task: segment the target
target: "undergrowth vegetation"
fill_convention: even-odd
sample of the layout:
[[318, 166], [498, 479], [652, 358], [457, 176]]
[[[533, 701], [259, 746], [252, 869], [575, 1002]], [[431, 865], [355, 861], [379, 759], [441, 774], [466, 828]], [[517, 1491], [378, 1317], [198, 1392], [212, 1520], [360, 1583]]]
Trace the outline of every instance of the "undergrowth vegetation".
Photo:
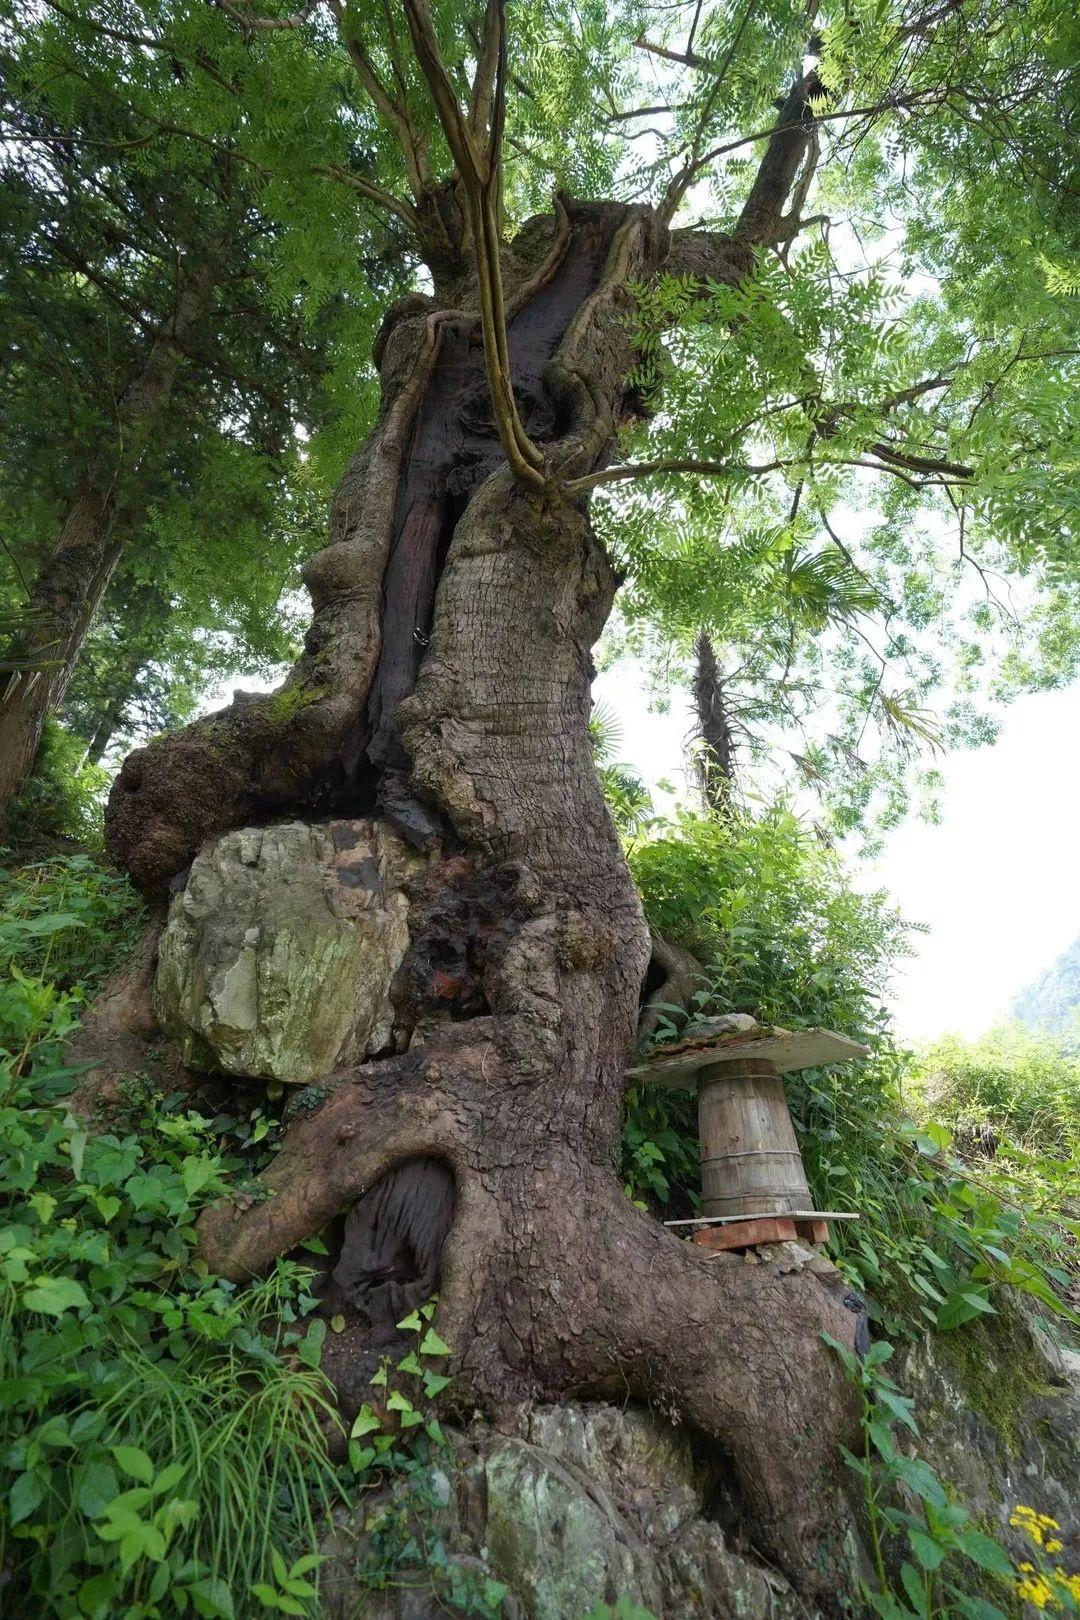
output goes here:
[[[629, 857], [652, 925], [691, 951], [702, 964], [702, 979], [689, 1016], [671, 1007], [655, 1038], [669, 1041], [701, 1019], [736, 1010], [788, 1028], [822, 1026], [858, 1038], [872, 1049], [867, 1060], [787, 1075], [786, 1088], [817, 1208], [855, 1211], [861, 1219], [833, 1226], [832, 1255], [867, 1299], [872, 1321], [891, 1336], [909, 1337], [928, 1327], [947, 1331], [995, 1311], [995, 1290], [1007, 1284], [1070, 1316], [1068, 1257], [1080, 1232], [1066, 1193], [1077, 1177], [1077, 1067], [1052, 1053], [1014, 1044], [1008, 1059], [987, 1048], [947, 1044], [921, 1061], [897, 1047], [889, 1031], [885, 1002], [890, 971], [907, 949], [907, 928], [882, 894], [863, 895], [850, 888], [838, 858], [787, 809], [717, 818], [683, 812], [630, 838]], [[631, 1195], [682, 1211], [699, 1205], [695, 1103], [691, 1095], [645, 1086], [631, 1094], [622, 1172]]]
[[186, 1613], [225, 1618], [266, 1611], [253, 1587], [277, 1588], [282, 1571], [294, 1590], [283, 1612], [305, 1614], [319, 1526], [340, 1488], [326, 1456], [324, 1432], [336, 1419], [307, 1316], [313, 1305], [304, 1271], [284, 1261], [267, 1280], [244, 1290], [210, 1276], [196, 1254], [193, 1224], [200, 1207], [219, 1193], [229, 1169], [206, 1120], [174, 1099], [150, 1099], [106, 1133], [92, 1132], [64, 1103], [79, 1075], [64, 1064], [62, 1048], [91, 992], [128, 946], [141, 911], [128, 885], [80, 856], [43, 861], [0, 875], [0, 1198], [5, 1214], [0, 1236], [0, 1454], [9, 1486], [0, 1511], [0, 1554], [5, 1611], [97, 1620], [141, 1620]]
[[[196, 1251], [194, 1223], [201, 1207], [264, 1163], [275, 1136], [265, 1117], [249, 1128], [132, 1079], [122, 1115], [97, 1131], [68, 1109], [79, 1074], [64, 1052], [89, 999], [138, 936], [143, 908], [127, 884], [85, 855], [63, 855], [0, 869], [0, 1454], [9, 1484], [0, 1505], [0, 1552], [5, 1608], [74, 1620], [317, 1615], [321, 1544], [333, 1506], [370, 1492], [351, 1566], [358, 1589], [426, 1585], [449, 1613], [497, 1618], [506, 1591], [494, 1572], [478, 1581], [463, 1574], [438, 1535], [438, 1469], [454, 1465], [432, 1403], [448, 1383], [429, 1313], [401, 1326], [417, 1335], [403, 1359], [382, 1365], [350, 1437], [348, 1466], [330, 1461], [325, 1440], [339, 1423], [319, 1359], [329, 1324], [314, 1312], [310, 1273], [288, 1261], [248, 1289], [209, 1276]], [[785, 809], [724, 820], [682, 814], [671, 824], [642, 821], [629, 853], [651, 921], [702, 961], [702, 982], [689, 1014], [670, 1008], [659, 1040], [719, 1011], [751, 1011], [768, 1023], [829, 1026], [867, 1042], [868, 1060], [789, 1076], [788, 1090], [818, 1207], [855, 1209], [862, 1219], [834, 1232], [834, 1258], [865, 1296], [879, 1332], [900, 1338], [993, 1317], [1006, 1283], [1069, 1315], [1071, 1274], [1062, 1256], [1080, 1233], [1068, 1192], [1077, 1168], [1077, 1066], [1021, 1033], [1004, 1031], [974, 1046], [944, 1041], [917, 1059], [893, 1045], [884, 1008], [889, 969], [906, 947], [903, 925], [881, 897], [852, 893], [834, 856]], [[631, 1094], [622, 1166], [629, 1193], [661, 1210], [693, 1205], [698, 1195], [696, 1125], [691, 1098], [656, 1087]], [[882, 1614], [945, 1614], [918, 1556], [968, 1559], [1004, 1578], [1006, 1559], [920, 1477], [918, 1523], [881, 1523], [916, 1550]], [[877, 1491], [909, 1468], [882, 1415], [911, 1427], [910, 1409], [884, 1379], [879, 1359], [852, 1369], [867, 1393], [865, 1420]], [[934, 1590], [969, 1614], [944, 1576]], [[1042, 1581], [1037, 1562], [1014, 1579]], [[1048, 1590], [1070, 1594], [1050, 1567]], [[917, 1576], [926, 1602], [910, 1610]]]

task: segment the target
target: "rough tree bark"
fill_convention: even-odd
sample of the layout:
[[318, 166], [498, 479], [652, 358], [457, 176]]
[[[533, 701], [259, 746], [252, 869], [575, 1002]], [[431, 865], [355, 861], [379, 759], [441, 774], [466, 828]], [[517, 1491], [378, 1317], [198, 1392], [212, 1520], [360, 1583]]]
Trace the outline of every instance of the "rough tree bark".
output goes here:
[[695, 767], [703, 796], [711, 811], [722, 817], [730, 813], [735, 781], [735, 741], [713, 643], [707, 631], [702, 628], [696, 640], [693, 693], [698, 751], [695, 757]]
[[335, 1076], [319, 1111], [291, 1126], [259, 1200], [234, 1199], [203, 1216], [200, 1238], [210, 1265], [236, 1280], [255, 1274], [353, 1206], [388, 1174], [414, 1175], [413, 1200], [424, 1200], [424, 1163], [450, 1167], [454, 1206], [442, 1257], [440, 1328], [454, 1346], [457, 1397], [509, 1422], [520, 1403], [586, 1391], [648, 1398], [713, 1438], [732, 1462], [752, 1539], [826, 1609], [841, 1579], [837, 1441], [851, 1438], [855, 1410], [839, 1366], [819, 1342], [822, 1330], [851, 1345], [856, 1317], [814, 1273], [709, 1259], [625, 1199], [613, 1167], [650, 936], [595, 774], [587, 726], [594, 645], [612, 605], [617, 578], [589, 523], [586, 497], [568, 498], [563, 486], [604, 466], [633, 407], [625, 382], [634, 362], [628, 334], [629, 285], [664, 267], [737, 282], [778, 223], [804, 142], [787, 113], [766, 157], [770, 206], [759, 183], [736, 237], [671, 232], [649, 207], [564, 202], [523, 229], [504, 258], [512, 383], [524, 426], [545, 457], [541, 489], [513, 476], [495, 431], [475, 315], [476, 285], [460, 279], [452, 309], [417, 296], [391, 310], [376, 348], [383, 393], [378, 425], [346, 474], [334, 508], [330, 543], [306, 571], [315, 611], [304, 655], [279, 694], [252, 698], [129, 757], [116, 784], [106, 818], [112, 852], [145, 886], [160, 891], [208, 838], [247, 819], [337, 807], [382, 815], [436, 856], [412, 901], [409, 951], [397, 991], [402, 1013], [424, 1036], [407, 1051]]
[[144, 365], [125, 390], [117, 410], [114, 447], [81, 478], [51, 552], [32, 584], [24, 612], [25, 625], [0, 662], [0, 824], [34, 764], [45, 720], [60, 707], [87, 636], [122, 553], [126, 536], [117, 532], [115, 521], [120, 504], [133, 496], [132, 483], [170, 397], [181, 358], [178, 345], [200, 319], [213, 293], [214, 273], [209, 265], [196, 265], [180, 283], [172, 313], [152, 341]]

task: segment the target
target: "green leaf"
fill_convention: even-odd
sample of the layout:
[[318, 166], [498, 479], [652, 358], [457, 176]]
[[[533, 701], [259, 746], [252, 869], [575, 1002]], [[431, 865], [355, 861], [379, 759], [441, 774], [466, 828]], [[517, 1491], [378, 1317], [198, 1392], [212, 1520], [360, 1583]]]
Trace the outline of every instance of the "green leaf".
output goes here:
[[327, 1555], [323, 1554], [314, 1553], [304, 1555], [293, 1564], [290, 1570], [290, 1575], [295, 1578], [302, 1577], [319, 1567], [326, 1562]]
[[423, 1326], [419, 1313], [415, 1310], [396, 1324], [397, 1328], [401, 1331], [420, 1331]]
[[995, 1309], [990, 1303], [985, 1292], [969, 1286], [956, 1291], [949, 1296], [938, 1311], [937, 1324], [940, 1330], [945, 1331], [953, 1329], [982, 1314], [996, 1314]]
[[228, 1585], [220, 1576], [210, 1575], [191, 1583], [187, 1588], [197, 1614], [206, 1617], [210, 1620], [234, 1620], [234, 1607], [232, 1595]]
[[936, 1475], [927, 1463], [921, 1459], [908, 1457], [897, 1452], [890, 1464], [891, 1470], [921, 1499], [939, 1507], [945, 1506], [947, 1499], [945, 1492]]
[[424, 1376], [424, 1390], [427, 1397], [432, 1398], [436, 1396], [453, 1382], [448, 1376], [427, 1371]]
[[101, 1517], [115, 1497], [118, 1489], [116, 1475], [112, 1467], [104, 1461], [93, 1461], [84, 1464], [77, 1474], [75, 1490], [75, 1501], [78, 1508], [87, 1518], [94, 1519]]
[[875, 1386], [875, 1394], [878, 1402], [882, 1405], [914, 1435], [918, 1436], [919, 1432], [912, 1410], [914, 1401], [892, 1389]]
[[969, 1620], [1007, 1620], [1004, 1612], [996, 1606], [984, 1600], [961, 1592], [955, 1586], [950, 1586], [949, 1595], [958, 1612]]
[[388, 1411], [410, 1412], [414, 1409], [412, 1404], [402, 1392], [395, 1389], [390, 1394], [386, 1404]]
[[44, 1499], [46, 1490], [46, 1482], [43, 1476], [36, 1471], [26, 1471], [17, 1477], [9, 1493], [10, 1517], [12, 1525], [19, 1524], [31, 1516]]
[[78, 1600], [80, 1611], [91, 1620], [110, 1620], [115, 1613], [114, 1602], [116, 1591], [116, 1578], [111, 1570], [95, 1575], [83, 1582], [79, 1589]]
[[312, 1318], [305, 1335], [297, 1347], [298, 1356], [305, 1365], [317, 1369], [321, 1363], [322, 1350], [327, 1334], [327, 1325], [325, 1319], [316, 1316]]
[[66, 1310], [87, 1308], [90, 1302], [82, 1286], [72, 1278], [41, 1276], [34, 1279], [31, 1285], [23, 1291], [23, 1304], [26, 1309], [52, 1316], [61, 1316]]
[[916, 1612], [921, 1614], [925, 1606], [925, 1592], [924, 1579], [910, 1562], [905, 1561], [901, 1566], [900, 1574], [902, 1583], [906, 1594]]
[[940, 1543], [929, 1534], [912, 1527], [907, 1534], [913, 1555], [924, 1570], [932, 1572], [939, 1568], [947, 1553], [948, 1547]]
[[985, 1571], [1011, 1580], [1015, 1573], [1012, 1561], [1002, 1546], [991, 1537], [977, 1530], [968, 1530], [956, 1535], [956, 1544], [963, 1553]]
[[147, 1454], [139, 1448], [131, 1445], [122, 1444], [109, 1447], [110, 1451], [119, 1468], [130, 1477], [148, 1485], [153, 1481], [155, 1472], [153, 1461]]
[[187, 1196], [191, 1199], [219, 1177], [219, 1167], [216, 1161], [203, 1155], [192, 1155], [184, 1158], [181, 1167], [182, 1178]]
[[433, 1356], [448, 1356], [452, 1353], [451, 1349], [439, 1335], [433, 1327], [429, 1327], [419, 1345], [419, 1354]]
[[365, 1435], [379, 1430], [382, 1426], [381, 1421], [376, 1415], [368, 1404], [364, 1404], [354, 1421], [350, 1430], [350, 1438], [357, 1439]]

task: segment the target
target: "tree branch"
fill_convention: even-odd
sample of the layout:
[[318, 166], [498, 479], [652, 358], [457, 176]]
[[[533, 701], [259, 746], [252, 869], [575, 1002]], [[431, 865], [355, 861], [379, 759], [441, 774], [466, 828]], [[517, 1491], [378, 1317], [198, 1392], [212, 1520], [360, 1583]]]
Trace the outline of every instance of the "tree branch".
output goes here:
[[214, 0], [215, 4], [241, 26], [248, 36], [254, 31], [277, 30], [292, 30], [298, 28], [308, 21], [321, 4], [323, 0], [310, 0], [294, 13], [284, 18], [260, 17], [256, 16], [244, 7], [233, 4], [231, 0]]
[[506, 66], [505, 0], [495, 0], [486, 17], [497, 25], [496, 62], [489, 131], [485, 142], [479, 145], [480, 130], [473, 130], [463, 112], [444, 64], [426, 0], [403, 0], [413, 46], [462, 181], [468, 207], [478, 274], [485, 359], [490, 395], [501, 442], [516, 477], [535, 488], [544, 488], [541, 453], [528, 437], [519, 416], [513, 391], [502, 280], [498, 212], [498, 189], [505, 108]]

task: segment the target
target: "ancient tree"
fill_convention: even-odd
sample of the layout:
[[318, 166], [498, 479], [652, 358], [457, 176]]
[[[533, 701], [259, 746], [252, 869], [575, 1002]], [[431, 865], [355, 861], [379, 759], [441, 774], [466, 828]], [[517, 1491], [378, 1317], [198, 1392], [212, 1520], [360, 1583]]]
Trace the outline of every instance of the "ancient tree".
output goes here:
[[[359, 161], [343, 179], [369, 204], [391, 215], [430, 282], [389, 308], [373, 351], [382, 389], [376, 425], [348, 468], [334, 503], [329, 542], [305, 570], [314, 613], [302, 657], [277, 695], [240, 697], [228, 708], [127, 758], [106, 817], [112, 854], [150, 893], [176, 889], [206, 841], [245, 824], [333, 814], [387, 824], [425, 858], [410, 888], [409, 947], [392, 992], [404, 1041], [335, 1075], [319, 1108], [292, 1123], [260, 1198], [226, 1202], [203, 1219], [202, 1248], [212, 1267], [237, 1280], [252, 1276], [351, 1208], [372, 1209], [371, 1267], [419, 1224], [441, 1244], [440, 1329], [453, 1346], [460, 1396], [508, 1422], [519, 1403], [586, 1391], [646, 1398], [711, 1438], [731, 1462], [751, 1537], [809, 1597], [827, 1604], [836, 1587], [842, 1516], [838, 1507], [838, 1444], [851, 1437], [852, 1398], [820, 1335], [854, 1342], [852, 1303], [806, 1268], [788, 1273], [703, 1257], [625, 1199], [612, 1166], [650, 939], [595, 772], [588, 731], [592, 653], [620, 581], [589, 510], [597, 486], [686, 474], [719, 479], [733, 469], [707, 453], [624, 463], [619, 443], [663, 394], [642, 388], [642, 302], [655, 287], [676, 287], [684, 305], [720, 309], [799, 235], [825, 125], [844, 106], [864, 115], [856, 80], [819, 75], [812, 11], [790, 30], [803, 41], [766, 126], [734, 141], [754, 162], [738, 174], [741, 194], [727, 228], [683, 226], [676, 217], [714, 156], [712, 115], [726, 66], [714, 32], [708, 51], [639, 41], [639, 49], [702, 74], [689, 139], [658, 200], [597, 200], [562, 194], [511, 232], [506, 211], [518, 149], [506, 140], [508, 98], [533, 96], [500, 0], [463, 20], [462, 44], [448, 44], [454, 21], [413, 0], [363, 19], [331, 0], [328, 8], [366, 106], [395, 141], [400, 186]], [[973, 473], [939, 443], [919, 449], [893, 428], [899, 411], [947, 386], [935, 376], [868, 406], [817, 401], [813, 438], [914, 485], [958, 486]], [[316, 4], [274, 20], [219, 0], [240, 37], [265, 47], [313, 28], [327, 49], [332, 19]], [[889, 23], [897, 51], [915, 55], [955, 11], [951, 4]]]

